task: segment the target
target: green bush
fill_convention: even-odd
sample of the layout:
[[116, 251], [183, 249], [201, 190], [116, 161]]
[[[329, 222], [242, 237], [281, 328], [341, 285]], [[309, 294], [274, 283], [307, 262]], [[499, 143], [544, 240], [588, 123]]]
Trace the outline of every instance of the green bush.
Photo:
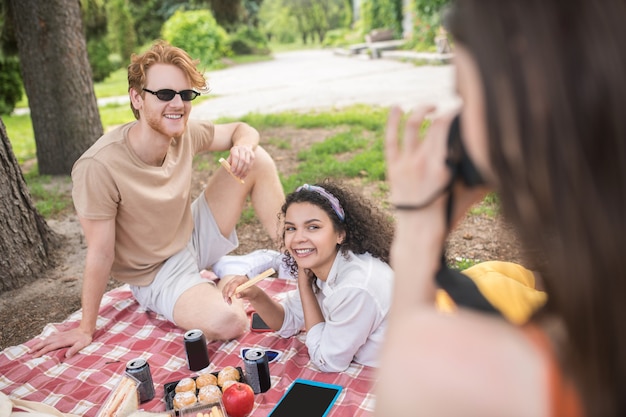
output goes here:
[[266, 55], [270, 53], [270, 51], [267, 38], [258, 29], [248, 26], [240, 26], [235, 33], [230, 35], [229, 44], [230, 48], [235, 55]]
[[449, 0], [413, 0], [411, 6], [414, 12], [413, 25], [413, 33], [410, 48], [418, 50], [436, 50], [435, 43], [435, 38], [437, 35], [437, 31], [441, 24], [441, 13], [444, 7], [449, 4]]
[[346, 36], [352, 32], [348, 29], [334, 29], [327, 32], [322, 45], [326, 47], [339, 46], [347, 45]]
[[216, 67], [219, 63], [221, 58], [232, 54], [228, 45], [228, 35], [224, 29], [218, 24], [212, 14], [209, 10], [198, 10], [184, 11], [178, 10], [173, 16], [164, 23], [162, 30], [162, 38], [175, 46], [179, 47], [185, 50], [192, 58], [200, 60], [201, 65], [207, 68]]
[[92, 73], [92, 78], [94, 82], [100, 82], [107, 78], [108, 75], [116, 69], [114, 63], [109, 59], [110, 51], [105, 39], [92, 39], [87, 42], [88, 57]]
[[259, 10], [259, 27], [270, 41], [275, 43], [286, 44], [294, 43], [299, 36], [296, 18], [290, 13], [290, 9], [284, 4], [283, 0], [264, 0]]
[[19, 61], [17, 57], [5, 57], [4, 54], [0, 53], [0, 115], [7, 115], [12, 113], [17, 102], [22, 98], [23, 90], [22, 82], [21, 78]]
[[111, 46], [112, 52], [119, 54], [122, 62], [129, 62], [130, 58], [136, 47], [137, 43], [137, 36], [134, 27], [134, 21], [129, 6], [128, 0], [108, 0], [106, 3], [107, 27], [109, 45]]
[[362, 4], [361, 17], [365, 33], [370, 32], [371, 30], [383, 28], [393, 30], [396, 37], [402, 36], [402, 16], [401, 3], [397, 0], [363, 0]]

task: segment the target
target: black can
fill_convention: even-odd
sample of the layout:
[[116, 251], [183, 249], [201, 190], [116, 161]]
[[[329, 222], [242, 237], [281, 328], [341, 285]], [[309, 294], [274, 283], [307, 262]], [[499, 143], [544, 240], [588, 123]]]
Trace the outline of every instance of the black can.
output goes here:
[[141, 403], [154, 399], [155, 391], [152, 377], [148, 362], [142, 358], [137, 358], [128, 362], [126, 366], [126, 373], [132, 377], [139, 381], [138, 389], [139, 399]]
[[271, 383], [268, 358], [263, 349], [254, 348], [248, 350], [245, 354], [243, 360], [245, 365], [246, 381], [253, 389], [255, 394], [265, 392], [270, 388]]
[[206, 339], [203, 333], [200, 329], [194, 329], [186, 332], [184, 336], [184, 342], [188, 365], [189, 369], [193, 371], [197, 371], [205, 368], [209, 366], [210, 362], [207, 347]]

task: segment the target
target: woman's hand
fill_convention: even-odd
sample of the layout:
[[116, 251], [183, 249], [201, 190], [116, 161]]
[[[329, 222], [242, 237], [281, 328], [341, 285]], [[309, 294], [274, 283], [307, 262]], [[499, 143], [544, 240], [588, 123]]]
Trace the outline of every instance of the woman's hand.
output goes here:
[[249, 300], [253, 298], [257, 295], [260, 290], [256, 285], [254, 285], [238, 293], [235, 293], [237, 287], [249, 281], [247, 277], [243, 275], [234, 275], [229, 277], [227, 276], [220, 281], [220, 286], [222, 289], [222, 294], [224, 299], [226, 303], [231, 304], [232, 302], [232, 297]]
[[[399, 209], [398, 214], [414, 212], [413, 215], [431, 215], [431, 213], [438, 213], [436, 221], [445, 220], [446, 198], [450, 192], [454, 193], [454, 203], [451, 226], [461, 219], [470, 206], [484, 197], [488, 190], [486, 187], [468, 188], [459, 181], [455, 181], [451, 190], [447, 190], [451, 173], [446, 161], [448, 149], [447, 138], [453, 115], [443, 116], [433, 120], [424, 139], [420, 134], [420, 128], [427, 114], [435, 109], [431, 106], [422, 106], [413, 111], [406, 122], [403, 140], [399, 140], [399, 131], [402, 114], [401, 109], [393, 108], [388, 119], [385, 145], [387, 165], [387, 176], [391, 189], [391, 204]], [[443, 233], [447, 232], [444, 228]]]
[[420, 131], [426, 115], [435, 109], [431, 106], [422, 106], [413, 111], [407, 119], [402, 140], [400, 138], [402, 111], [396, 107], [392, 108], [388, 120], [385, 141], [385, 147], [387, 167], [387, 178], [389, 182], [391, 194], [390, 198], [392, 205], [399, 208], [399, 214], [406, 211], [418, 215], [432, 215], [436, 212], [442, 221], [445, 207], [444, 191], [450, 179], [450, 172], [445, 162], [447, 154], [447, 133], [451, 118], [440, 118], [433, 121], [426, 135], [423, 139]]

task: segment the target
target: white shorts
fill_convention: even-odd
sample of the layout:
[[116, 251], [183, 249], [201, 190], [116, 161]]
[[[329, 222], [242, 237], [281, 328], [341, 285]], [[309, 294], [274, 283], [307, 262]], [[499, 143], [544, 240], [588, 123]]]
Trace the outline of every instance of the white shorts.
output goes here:
[[210, 267], [219, 259], [233, 250], [238, 246], [238, 239], [235, 231], [227, 238], [222, 235], [211, 211], [203, 193], [192, 203], [191, 209], [194, 221], [194, 228], [190, 240], [184, 249], [167, 259], [155, 276], [154, 280], [147, 286], [130, 286], [132, 293], [142, 307], [163, 315], [170, 321], [174, 323], [173, 315], [175, 303], [184, 292], [193, 286], [201, 284], [216, 285], [212, 282], [201, 277], [200, 271]]

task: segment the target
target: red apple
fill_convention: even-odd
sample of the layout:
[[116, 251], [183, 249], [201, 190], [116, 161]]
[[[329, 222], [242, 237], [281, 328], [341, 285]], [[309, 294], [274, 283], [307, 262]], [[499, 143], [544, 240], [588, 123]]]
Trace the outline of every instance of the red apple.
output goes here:
[[229, 417], [247, 417], [252, 411], [254, 404], [254, 393], [252, 387], [244, 383], [238, 382], [231, 385], [223, 392], [222, 401], [225, 409]]

